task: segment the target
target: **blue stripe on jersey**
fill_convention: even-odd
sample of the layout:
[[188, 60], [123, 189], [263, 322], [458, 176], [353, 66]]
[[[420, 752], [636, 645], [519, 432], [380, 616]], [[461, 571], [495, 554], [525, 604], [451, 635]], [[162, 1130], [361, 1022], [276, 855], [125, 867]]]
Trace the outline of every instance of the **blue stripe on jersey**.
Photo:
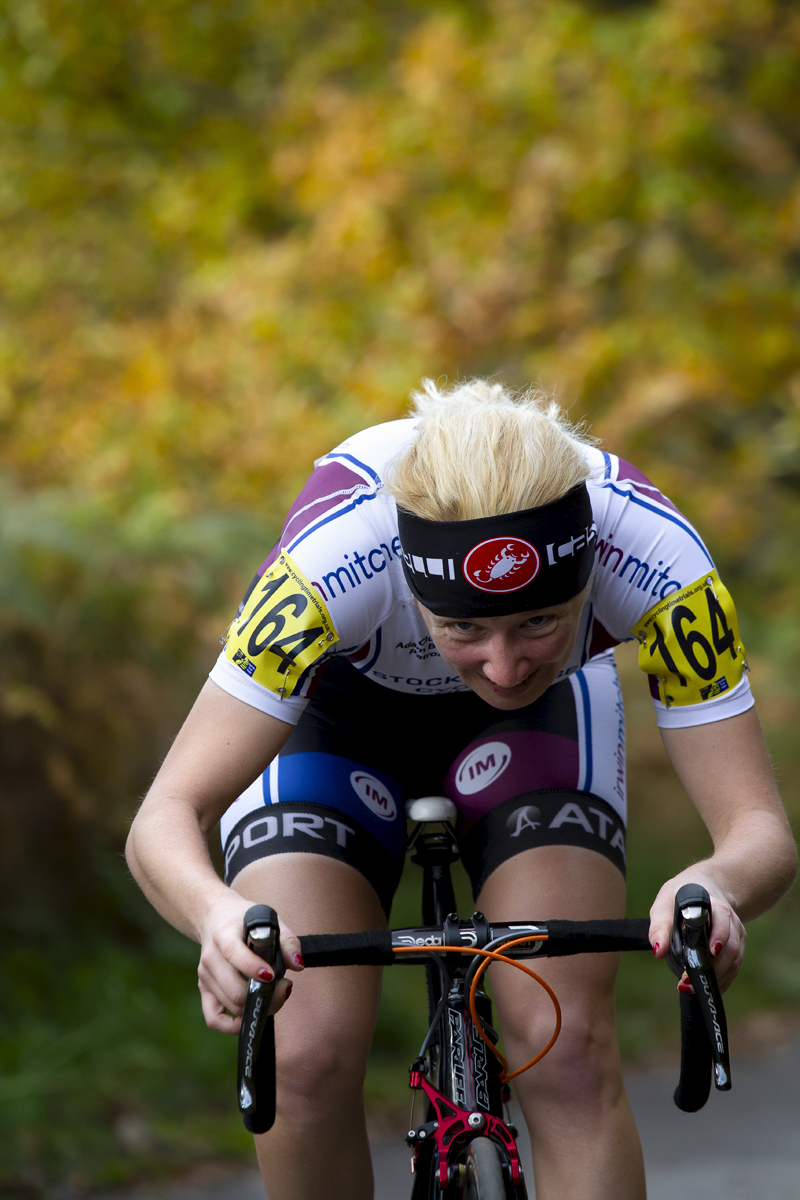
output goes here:
[[576, 677], [580, 686], [583, 704], [585, 751], [585, 777], [581, 786], [581, 791], [591, 791], [593, 772], [592, 749], [592, 734], [589, 691], [585, 676], [582, 670], [576, 673]]
[[611, 457], [607, 452], [603, 452], [603, 456], [605, 463], [604, 479], [606, 480], [610, 479], [611, 471]]
[[608, 487], [617, 494], [626, 498], [631, 502], [638, 505], [675, 524], [691, 537], [705, 554], [711, 567], [715, 567], [713, 561], [707, 549], [695, 531], [687, 524], [672, 514], [665, 512], [635, 495], [631, 491], [619, 488], [612, 483], [602, 485]]
[[593, 621], [593, 605], [590, 603], [588, 611], [588, 615], [581, 660], [581, 667], [584, 666], [589, 656], [589, 651], [591, 640]]
[[292, 695], [298, 698], [302, 696], [302, 689], [307, 684], [312, 673], [318, 668], [324, 668], [325, 663], [329, 661], [330, 655], [328, 655], [314, 663], [310, 664], [303, 672], [299, 678], [293, 690]]
[[350, 462], [368, 475], [377, 485], [381, 484], [380, 476], [371, 468], [350, 454], [338, 452], [333, 452], [326, 456], [326, 460], [330, 460], [343, 459]]
[[379, 626], [375, 635], [375, 651], [372, 657], [366, 665], [357, 668], [361, 673], [365, 673], [371, 669], [379, 656], [381, 648], [381, 629]]
[[297, 546], [306, 538], [311, 534], [337, 518], [351, 511], [360, 504], [365, 501], [373, 500], [377, 497], [375, 493], [361, 495], [355, 498], [350, 504], [323, 518], [318, 522], [302, 532], [287, 548], [289, 553], [293, 553]]

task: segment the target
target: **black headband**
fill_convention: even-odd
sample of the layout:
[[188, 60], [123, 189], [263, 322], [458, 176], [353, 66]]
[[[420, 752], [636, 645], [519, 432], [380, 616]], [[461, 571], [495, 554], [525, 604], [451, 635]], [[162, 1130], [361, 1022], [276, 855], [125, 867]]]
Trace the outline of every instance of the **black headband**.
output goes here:
[[431, 522], [398, 508], [398, 527], [406, 579], [413, 595], [436, 615], [447, 617], [474, 617], [511, 614], [561, 604], [579, 593], [586, 586], [593, 566], [596, 530], [586, 484], [580, 484], [557, 501], [528, 510], [465, 521]]

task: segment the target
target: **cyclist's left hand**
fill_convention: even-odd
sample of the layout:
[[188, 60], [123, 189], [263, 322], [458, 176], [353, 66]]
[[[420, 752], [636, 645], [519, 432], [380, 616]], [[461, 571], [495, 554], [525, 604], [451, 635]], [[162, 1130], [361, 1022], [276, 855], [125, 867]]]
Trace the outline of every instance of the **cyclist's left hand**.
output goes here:
[[[230, 889], [224, 889], [215, 903], [209, 907], [201, 931], [201, 953], [198, 968], [198, 982], [205, 1021], [211, 1029], [231, 1034], [239, 1033], [249, 979], [264, 979], [267, 983], [272, 977], [271, 968], [245, 944], [242, 938], [243, 919], [252, 902]], [[299, 939], [280, 921], [282, 949], [287, 970], [295, 972], [302, 970]], [[293, 984], [284, 977], [276, 983], [269, 1012], [275, 1013], [288, 998]], [[262, 973], [267, 970], [269, 978]]]
[[742, 922], [717, 884], [705, 874], [701, 868], [691, 867], [662, 886], [650, 910], [651, 919], [649, 937], [656, 958], [665, 958], [668, 952], [673, 920], [675, 896], [680, 887], [687, 883], [701, 884], [708, 892], [711, 900], [712, 920], [709, 942], [720, 989], [724, 992], [732, 983], [740, 969], [744, 954], [747, 933]]

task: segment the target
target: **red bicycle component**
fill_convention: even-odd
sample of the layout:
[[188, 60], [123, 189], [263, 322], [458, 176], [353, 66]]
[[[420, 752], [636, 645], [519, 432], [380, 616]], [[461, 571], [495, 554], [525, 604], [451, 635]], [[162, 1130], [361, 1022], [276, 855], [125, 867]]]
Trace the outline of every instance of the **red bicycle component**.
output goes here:
[[[449, 1181], [449, 1155], [455, 1140], [462, 1134], [475, 1135], [475, 1129], [468, 1124], [470, 1112], [447, 1099], [439, 1090], [432, 1086], [419, 1070], [411, 1070], [409, 1084], [412, 1089], [423, 1089], [436, 1114], [437, 1127], [433, 1134], [436, 1140], [439, 1156], [439, 1180], [441, 1188], [447, 1188]], [[508, 1153], [513, 1185], [520, 1183], [520, 1166], [516, 1143], [508, 1127], [498, 1118], [488, 1113], [482, 1113], [486, 1123], [480, 1131], [482, 1136], [493, 1137], [503, 1145]], [[415, 1149], [415, 1157], [420, 1153], [418, 1145]]]

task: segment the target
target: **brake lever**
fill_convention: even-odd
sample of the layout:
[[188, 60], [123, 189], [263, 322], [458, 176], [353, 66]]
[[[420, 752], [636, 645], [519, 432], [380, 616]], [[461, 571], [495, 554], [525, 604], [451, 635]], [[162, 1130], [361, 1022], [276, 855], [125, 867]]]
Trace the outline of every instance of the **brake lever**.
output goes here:
[[275, 1118], [275, 1063], [274, 1018], [268, 1013], [276, 984], [285, 971], [280, 945], [278, 917], [274, 910], [267, 905], [254, 905], [245, 913], [243, 935], [246, 945], [274, 969], [274, 978], [269, 981], [249, 980], [239, 1039], [238, 1070], [238, 1100], [245, 1126], [250, 1132], [261, 1133], [271, 1128]]
[[705, 1024], [712, 1058], [714, 1083], [717, 1090], [726, 1091], [731, 1089], [730, 1064], [726, 1018], [709, 944], [709, 936], [711, 925], [711, 901], [707, 892], [701, 885], [687, 884], [680, 888], [676, 894], [672, 932], [667, 960], [670, 968], [679, 979], [686, 971]]

